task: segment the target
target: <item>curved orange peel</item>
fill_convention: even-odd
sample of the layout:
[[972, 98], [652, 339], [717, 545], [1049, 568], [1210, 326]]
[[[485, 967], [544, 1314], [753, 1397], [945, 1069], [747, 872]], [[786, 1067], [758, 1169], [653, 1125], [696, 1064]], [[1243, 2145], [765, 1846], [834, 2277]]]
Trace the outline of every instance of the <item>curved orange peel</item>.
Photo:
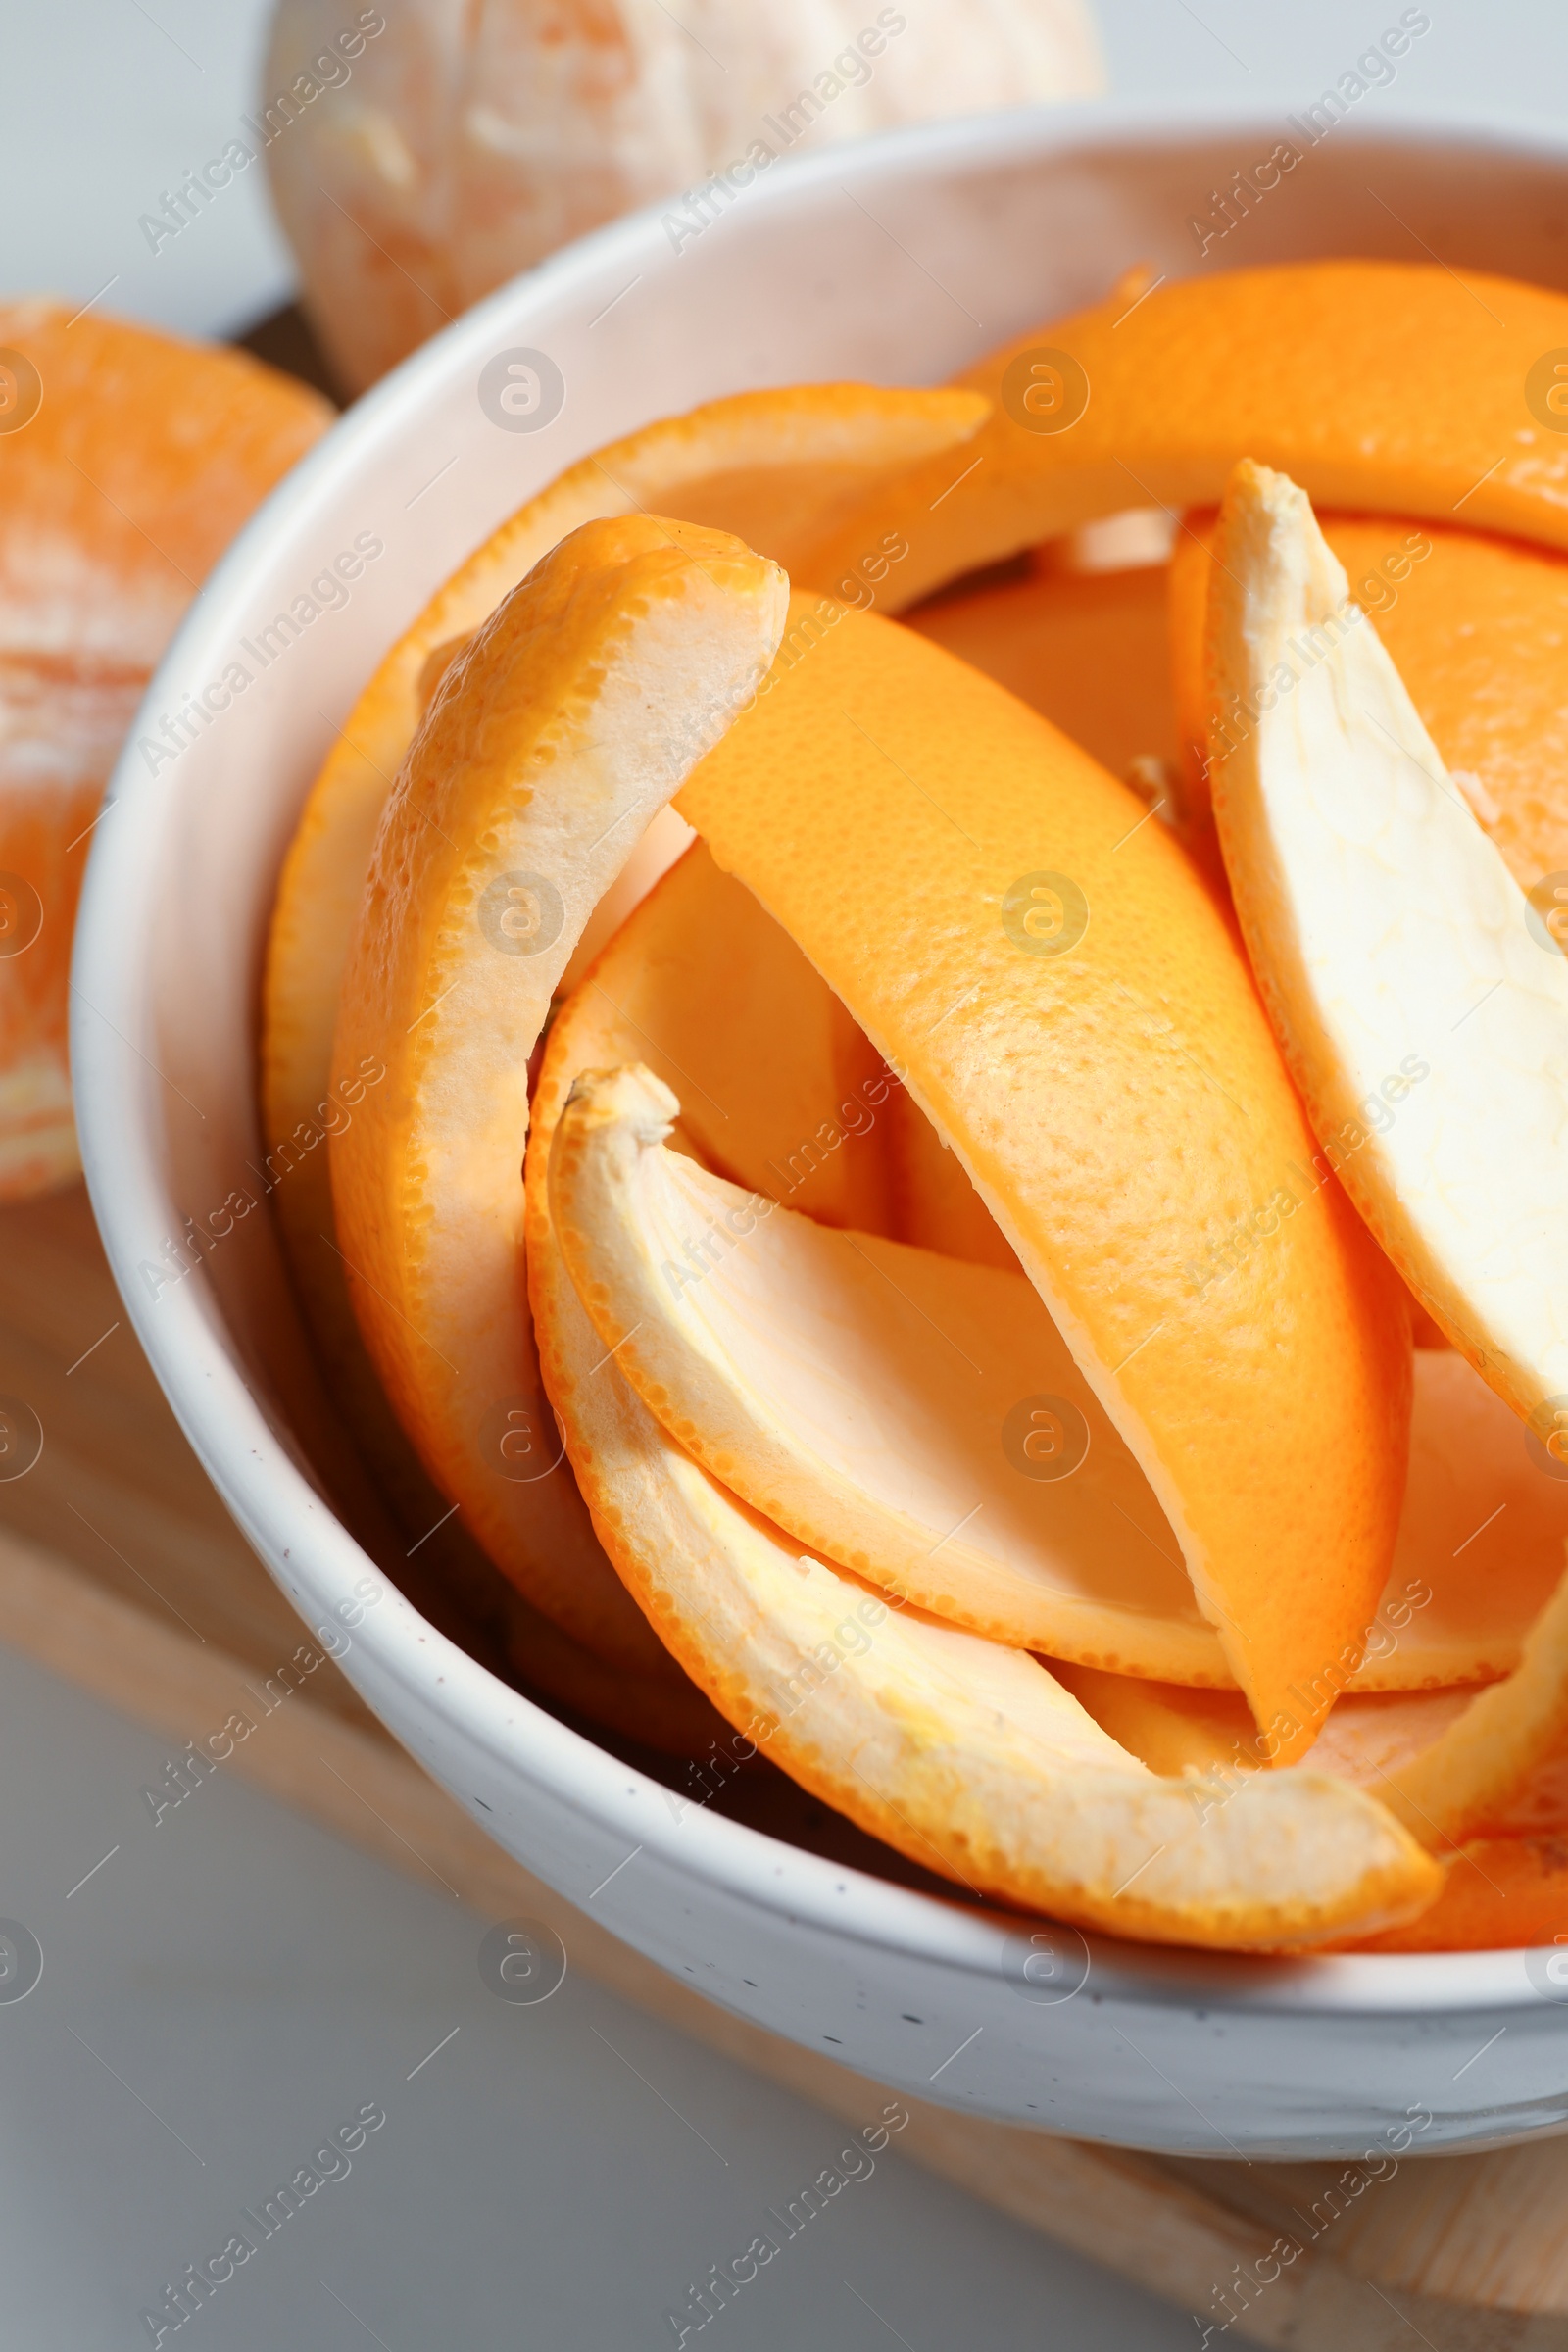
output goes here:
[[[511, 591], [569, 532], [589, 521], [645, 510], [730, 530], [787, 564], [801, 538], [884, 476], [971, 435], [988, 412], [984, 397], [968, 392], [841, 384], [783, 387], [723, 398], [641, 429], [581, 460], [509, 518], [447, 581], [381, 662], [348, 717], [310, 793], [280, 874], [263, 976], [261, 1108], [269, 1154], [287, 1172], [273, 1196], [290, 1266], [316, 1337], [361, 1445], [383, 1480], [407, 1485], [403, 1440], [366, 1359], [334, 1233], [327, 1152], [317, 1148], [345, 1111], [331, 1097], [332, 1040], [345, 968], [378, 823], [411, 741], [448, 662]], [[585, 926], [573, 963], [579, 967], [692, 838], [673, 810], [661, 810]], [[853, 593], [874, 598], [897, 560], [895, 552], [867, 549]]]
[[[1356, 1693], [1342, 1699], [1310, 1753], [1313, 1766], [1370, 1789], [1423, 1845], [1443, 1856], [1476, 1837], [1568, 1832], [1568, 1581], [1565, 1577], [1526, 1638], [1520, 1663], [1506, 1679], [1479, 1691], [1461, 1689], [1388, 1695]], [[1263, 1761], [1240, 1701], [1225, 1692], [1191, 1690], [1064, 1664], [1059, 1677], [1111, 1736], [1161, 1774], [1199, 1776], [1205, 1785], [1200, 1802], [1219, 1804]]]
[[807, 1556], [675, 1446], [609, 1359], [554, 1245], [545, 1169], [571, 1140], [550, 1130], [572, 1042], [558, 1026], [547, 1053], [529, 1150], [529, 1273], [542, 1365], [602, 1542], [670, 1650], [735, 1728], [810, 1790], [908, 1857], [992, 1896], [1118, 1935], [1233, 1949], [1304, 1949], [1417, 1916], [1442, 1887], [1439, 1869], [1373, 1800], [1336, 1781], [1298, 1770], [1254, 1779], [1215, 1820], [1205, 1821], [1181, 1786], [1162, 1782], [1104, 1734], [1054, 1678], [1027, 1655], [886, 1602], [873, 1590]]
[[[1348, 1948], [1377, 1952], [1446, 1952], [1568, 1944], [1568, 1847], [1559, 1837], [1520, 1838], [1477, 1838], [1446, 1858], [1444, 1889], [1430, 1909], [1400, 1927], [1355, 1942]], [[1543, 1956], [1553, 1999], [1568, 1993], [1568, 1965], [1559, 1949]]]
[[665, 1147], [681, 1103], [648, 1069], [634, 1066], [579, 1076], [550, 1164], [554, 1232], [574, 1285], [616, 1367], [676, 1443], [752, 1507], [802, 1543], [916, 1607], [1004, 1643], [1175, 1680], [1205, 1679], [1223, 1666], [1153, 1495], [1025, 1278], [870, 1236], [833, 1232], [709, 1174]]
[[846, 1003], [962, 1162], [1158, 1498], [1230, 1666], [1284, 1760], [1305, 1743], [1327, 1703], [1312, 1686], [1337, 1660], [1353, 1673], [1390, 1566], [1406, 1465], [1409, 1348], [1386, 1268], [1339, 1189], [1302, 1180], [1312, 1142], [1235, 941], [1189, 861], [1135, 799], [1031, 710], [911, 633], [824, 600], [799, 598], [768, 688], [696, 772], [677, 802], [721, 865], [747, 882]]
[[1233, 271], [1163, 284], [1130, 306], [1124, 294], [1030, 331], [980, 361], [958, 380], [993, 400], [993, 415], [963, 452], [924, 464], [862, 507], [797, 565], [797, 576], [830, 583], [851, 551], [901, 530], [911, 546], [888, 610], [897, 610], [953, 578], [1102, 516], [1139, 506], [1217, 505], [1232, 466], [1246, 454], [1290, 472], [1320, 505], [1449, 521], [1462, 505], [1467, 525], [1568, 548], [1568, 451], [1545, 407], [1555, 356], [1568, 346], [1568, 297], [1555, 291], [1436, 265], [1336, 259]]
[[764, 675], [785, 612], [783, 575], [727, 535], [650, 516], [589, 523], [566, 539], [501, 607], [448, 675], [414, 746], [380, 833], [344, 983], [333, 1066], [352, 1070], [369, 1053], [388, 1072], [331, 1143], [334, 1211], [361, 1327], [384, 1389], [427, 1470], [500, 1567], [565, 1631], [644, 1672], [658, 1653], [594, 1542], [569, 1473], [558, 1459], [530, 1479], [504, 1455], [510, 1429], [522, 1428], [531, 1446], [550, 1428], [539, 1402], [523, 1278], [519, 1168], [528, 1120], [527, 1064], [573, 943], [645, 826]]
[[[312, 790], [280, 875], [264, 980], [263, 1095], [268, 1135], [282, 1140], [313, 1115], [326, 1090], [333, 1025], [348, 947], [381, 812], [424, 709], [439, 658], [475, 629], [561, 540], [588, 521], [648, 511], [732, 532], [787, 568], [830, 513], [928, 454], [961, 445], [983, 422], [989, 403], [972, 392], [836, 384], [784, 387], [730, 396], [641, 429], [581, 460], [499, 527], [442, 587], [383, 660], [357, 702]], [[874, 599], [897, 570], [895, 554], [870, 545], [857, 557], [857, 594]], [[308, 1239], [320, 1228], [319, 1202], [299, 1209], [295, 1222]]]
[[[1124, 781], [1137, 760], [1154, 803], [1166, 802], [1171, 791], [1179, 745], [1168, 644], [1166, 565], [1152, 564], [1101, 572], [1052, 572], [932, 602], [905, 614], [906, 625], [975, 667], [1029, 705]], [[1173, 805], [1158, 811], [1174, 819]]]
[[[1558, 551], [1457, 527], [1414, 523], [1410, 517], [1321, 513], [1317, 518], [1328, 547], [1346, 569], [1350, 593], [1369, 615], [1451, 776], [1525, 891], [1568, 866], [1568, 688], [1561, 652], [1568, 635], [1568, 558]], [[1190, 825], [1210, 819], [1206, 736], [1211, 713], [1203, 629], [1217, 513], [1188, 514], [1179, 533], [1168, 573], [1172, 684], [1182, 744], [1182, 802]]]
[[[580, 1135], [568, 1200], [557, 1175], [553, 1221], [575, 1287], [618, 1367], [668, 1434], [741, 1497], [817, 1552], [917, 1606], [992, 1638], [1123, 1675], [1222, 1690], [1233, 1686], [1216, 1634], [1198, 1615], [1168, 1524], [1031, 1288], [1022, 1278], [865, 1234], [839, 1234], [719, 1178], [666, 1148], [681, 1103], [646, 1069], [584, 1077], [567, 1120]], [[1431, 1693], [1510, 1674], [1560, 1577], [1568, 1528], [1568, 1483], [1544, 1477], [1527, 1456], [1514, 1415], [1454, 1350], [1416, 1357], [1409, 1474], [1394, 1559], [1360, 1667], [1326, 1678], [1323, 1691]], [[627, 924], [626, 959], [653, 930], [652, 903]], [[1314, 1760], [1344, 1736], [1343, 1704], [1320, 1734]], [[1415, 1707], [1425, 1746], [1437, 1719]]]
[[[920, 1134], [1016, 1268], [1016, 1262], [955, 1156], [872, 1052], [818, 975], [744, 886], [719, 871], [699, 842], [639, 905], [559, 1014], [554, 1036], [574, 1040], [570, 1072], [646, 1060], [681, 1098], [678, 1149], [744, 1191], [808, 1209], [813, 1225], [849, 1225], [873, 1234], [888, 1231], [885, 1172], [893, 1177], [892, 1230], [905, 1231], [904, 1148], [908, 1133]], [[1363, 1660], [1353, 1674], [1339, 1665], [1324, 1686], [1357, 1691], [1423, 1690], [1500, 1678], [1517, 1666], [1524, 1638], [1557, 1584], [1568, 1528], [1568, 1480], [1544, 1477], [1521, 1445], [1516, 1417], [1454, 1350], [1416, 1354], [1408, 1469], [1396, 1551]], [[1203, 1627], [1194, 1682], [1222, 1689], [1234, 1683], [1213, 1631]], [[927, 1247], [956, 1256], [951, 1216], [929, 1225]], [[867, 1384], [870, 1396], [903, 1378], [902, 1364]], [[938, 1534], [971, 1511], [967, 1494]], [[724, 1284], [729, 1257], [704, 1279]], [[710, 1265], [704, 1250], [682, 1266]], [[785, 1215], [774, 1236], [798, 1230]]]
[[696, 840], [627, 916], [560, 1009], [580, 1027], [592, 1012], [610, 1059], [644, 1059], [683, 1094], [679, 1147], [735, 1184], [805, 1210], [819, 1224], [882, 1230], [890, 1212], [885, 1122], [902, 1090], [834, 994], [745, 886], [718, 870], [705, 845]]
[[1424, 1750], [1388, 1775], [1379, 1794], [1419, 1840], [1437, 1849], [1485, 1832], [1507, 1829], [1528, 1804], [1531, 1781], [1568, 1758], [1568, 1580], [1566, 1576], [1526, 1639], [1520, 1663], [1508, 1678], [1480, 1691]]

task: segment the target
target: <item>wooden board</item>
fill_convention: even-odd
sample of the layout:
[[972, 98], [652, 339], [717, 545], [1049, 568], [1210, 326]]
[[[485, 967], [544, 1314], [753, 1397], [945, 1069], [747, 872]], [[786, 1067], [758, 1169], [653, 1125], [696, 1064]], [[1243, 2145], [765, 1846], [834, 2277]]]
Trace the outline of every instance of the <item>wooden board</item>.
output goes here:
[[[995, 2206], [1183, 2305], [1214, 2332], [1307, 2352], [1568, 2352], [1568, 2137], [1480, 2157], [1406, 2159], [1393, 2177], [1349, 2189], [1344, 2164], [1243, 2164], [1140, 2156], [1045, 2136], [913, 2102], [904, 2152]], [[80, 1188], [0, 1215], [0, 1395], [24, 1398], [44, 1426], [44, 1450], [27, 1476], [0, 1483], [0, 1639], [167, 1736], [176, 1749], [242, 1708], [299, 1642], [298, 1621], [222, 1509], [175, 1425], [124, 1317]], [[847, 2070], [727, 2015], [647, 1963], [504, 1855], [384, 1732], [335, 1667], [325, 1663], [234, 1752], [229, 1768], [362, 1848], [496, 1918], [525, 1914], [550, 1921], [585, 1972], [654, 2014], [851, 2122], [862, 2117], [874, 2087]], [[1261, 2286], [1255, 2273], [1282, 2235], [1305, 2249]]]

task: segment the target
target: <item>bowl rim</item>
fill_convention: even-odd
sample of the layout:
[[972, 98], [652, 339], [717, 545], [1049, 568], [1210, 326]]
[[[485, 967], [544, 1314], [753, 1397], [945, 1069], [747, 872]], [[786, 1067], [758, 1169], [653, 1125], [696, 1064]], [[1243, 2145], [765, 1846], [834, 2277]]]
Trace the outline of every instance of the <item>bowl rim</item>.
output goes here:
[[[374, 1565], [307, 1479], [245, 1381], [217, 1300], [192, 1284], [153, 1305], [131, 1277], [146, 1231], [178, 1232], [180, 1217], [160, 1163], [161, 1105], [147, 1048], [155, 1043], [149, 945], [172, 783], [133, 766], [137, 716], [105, 795], [105, 809], [139, 801], [138, 822], [97, 827], [84, 881], [72, 968], [72, 1055], [83, 1163], [94, 1213], [130, 1321], [185, 1434], [232, 1515], [302, 1616], [328, 1613]], [[396, 1606], [372, 1610], [354, 1637], [376, 1680], [451, 1720], [466, 1741], [678, 1876], [866, 1949], [994, 1976], [1000, 1935], [1018, 1925], [1004, 1909], [920, 1892], [827, 1859], [688, 1801], [681, 1812], [654, 1801], [664, 1788], [506, 1684], [421, 1617], [384, 1579]], [[512, 333], [520, 292], [557, 304], [648, 257], [669, 198], [595, 230], [483, 299], [361, 397], [260, 506], [207, 579], [150, 682], [142, 710], [169, 704], [179, 674], [216, 674], [214, 656], [233, 637], [251, 572], [308, 514], [321, 483], [398, 439], [421, 415], [428, 390], [493, 348], [498, 325]], [[1289, 2012], [1437, 2015], [1453, 2008], [1508, 2010], [1538, 2003], [1518, 1948], [1454, 1953], [1352, 1954], [1267, 1959], [1089, 1936], [1098, 1977], [1126, 2000]], [[922, 165], [992, 167], [1012, 158], [1195, 143], [1222, 132], [1278, 135], [1279, 117], [1247, 100], [1114, 99], [1008, 108], [872, 134], [795, 158], [748, 191], [749, 209], [778, 209], [831, 177], [863, 181]], [[1495, 110], [1452, 114], [1411, 108], [1386, 120], [1338, 125], [1344, 144], [1460, 149], [1548, 162], [1568, 172], [1568, 138]]]

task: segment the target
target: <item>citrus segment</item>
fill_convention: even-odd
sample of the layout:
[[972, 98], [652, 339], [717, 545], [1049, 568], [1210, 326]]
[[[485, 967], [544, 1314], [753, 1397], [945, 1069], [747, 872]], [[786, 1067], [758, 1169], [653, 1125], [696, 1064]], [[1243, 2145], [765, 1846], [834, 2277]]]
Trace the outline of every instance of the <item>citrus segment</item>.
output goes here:
[[332, 1183], [339, 1240], [361, 1327], [383, 1387], [429, 1473], [500, 1567], [564, 1630], [648, 1671], [649, 1640], [597, 1548], [540, 1400], [523, 1288], [520, 1161], [528, 1122], [527, 1064], [574, 941], [641, 832], [763, 675], [783, 620], [785, 586], [777, 569], [726, 535], [653, 516], [590, 523], [564, 541], [502, 606], [447, 676], [414, 746], [380, 833], [343, 987], [334, 1068], [351, 1071], [371, 1054], [387, 1072], [333, 1139]]
[[1246, 454], [1292, 473], [1320, 504], [1449, 522], [1461, 506], [1468, 526], [1568, 547], [1568, 457], [1550, 401], [1563, 385], [1551, 370], [1568, 344], [1568, 296], [1515, 281], [1423, 265], [1343, 260], [1274, 266], [1163, 284], [1130, 306], [1122, 295], [1017, 338], [978, 363], [959, 380], [993, 399], [992, 416], [963, 451], [916, 466], [905, 480], [873, 498], [795, 567], [797, 577], [830, 584], [853, 551], [893, 530], [906, 535], [911, 555], [900, 567], [893, 611], [969, 570], [1144, 500], [1178, 509], [1218, 503], [1232, 466]]
[[[1319, 528], [1346, 571], [1351, 595], [1368, 614], [1452, 777], [1525, 891], [1568, 868], [1568, 693], [1562, 655], [1568, 636], [1568, 560], [1555, 551], [1459, 528], [1413, 524], [1409, 518], [1319, 514]], [[1190, 813], [1206, 808], [1209, 701], [1204, 672], [1204, 616], [1216, 515], [1190, 514], [1169, 568], [1173, 679]]]
[[962, 1161], [1160, 1502], [1232, 1670], [1266, 1727], [1298, 1710], [1281, 1757], [1307, 1739], [1321, 1707], [1291, 1696], [1341, 1658], [1353, 1670], [1394, 1551], [1407, 1443], [1409, 1348], [1384, 1265], [1338, 1188], [1306, 1177], [1312, 1143], [1235, 941], [1190, 862], [1139, 802], [1040, 717], [938, 649], [877, 617], [799, 597], [768, 688], [690, 780], [678, 803], [723, 867], [747, 882], [843, 999]]
[[[289, 1180], [275, 1195], [286, 1250], [310, 1318], [362, 1442], [382, 1471], [390, 1460], [384, 1405], [375, 1397], [334, 1239], [326, 1154], [311, 1148], [343, 1113], [329, 1099], [332, 1042], [344, 968], [380, 815], [421, 714], [456, 651], [562, 538], [587, 521], [645, 509], [731, 530], [786, 563], [797, 545], [797, 521], [815, 529], [836, 500], [854, 500], [880, 476], [970, 436], [985, 414], [984, 398], [968, 392], [843, 385], [784, 387], [729, 397], [648, 426], [580, 461], [504, 523], [454, 574], [386, 656], [355, 705], [314, 785], [283, 865], [270, 935], [263, 985], [262, 1102], [268, 1152], [289, 1157]], [[661, 812], [587, 923], [570, 978], [691, 838], [672, 810]], [[852, 594], [875, 597], [898, 553], [868, 548]]]
[[575, 1288], [618, 1368], [670, 1436], [744, 1500], [805, 1544], [920, 1608], [1012, 1645], [1180, 1678], [1213, 1673], [1215, 1648], [1154, 1497], [1025, 1279], [867, 1235], [836, 1233], [710, 1175], [664, 1147], [681, 1104], [650, 1072], [636, 1066], [579, 1075], [551, 1154], [553, 1228]]
[[1250, 462], [1238, 466], [1223, 509], [1208, 609], [1209, 668], [1225, 717], [1212, 735], [1215, 817], [1239, 915], [1271, 1015], [1323, 1147], [1315, 1164], [1335, 1170], [1423, 1306], [1549, 1445], [1568, 1422], [1568, 1222], [1558, 1169], [1568, 1126], [1568, 963], [1544, 926], [1533, 933], [1530, 906], [1445, 768], [1387, 652], [1357, 607], [1298, 487]]

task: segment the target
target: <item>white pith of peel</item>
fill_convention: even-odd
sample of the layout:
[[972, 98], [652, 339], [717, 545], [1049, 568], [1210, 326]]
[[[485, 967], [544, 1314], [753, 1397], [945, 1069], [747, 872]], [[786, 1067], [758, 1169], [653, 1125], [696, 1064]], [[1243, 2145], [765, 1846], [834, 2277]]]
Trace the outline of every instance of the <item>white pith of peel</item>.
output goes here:
[[[1234, 1687], [1216, 1634], [1198, 1617], [1173, 1538], [1152, 1492], [1025, 1279], [867, 1235], [839, 1232], [725, 1181], [666, 1145], [681, 1105], [654, 1074], [624, 1069], [581, 1151], [556, 1171], [555, 1230], [606, 1348], [672, 1438], [751, 1504], [822, 1555], [943, 1618], [1000, 1641], [1122, 1674], [1216, 1690]], [[1325, 1690], [1423, 1690], [1506, 1675], [1518, 1664], [1524, 1636], [1557, 1584], [1568, 1528], [1568, 1483], [1543, 1479], [1526, 1458], [1514, 1417], [1455, 1352], [1417, 1354], [1409, 1487], [1388, 1585], [1360, 1666], [1336, 1665]], [[1082, 1465], [1060, 1480], [1031, 1479], [1004, 1444], [1009, 1411], [1047, 1396], [1078, 1409], [1091, 1439]]]
[[1211, 738], [1216, 820], [1246, 940], [1272, 1019], [1327, 1159], [1416, 1296], [1494, 1388], [1551, 1440], [1568, 1376], [1568, 960], [1531, 933], [1527, 900], [1444, 765], [1372, 624], [1354, 605], [1303, 493], [1285, 477], [1245, 461], [1234, 472], [1222, 513], [1209, 608], [1208, 664], [1217, 721]]
[[[1004, 1642], [1174, 1679], [1217, 1680], [1225, 1672], [1217, 1639], [1200, 1615], [1177, 1546], [1148, 1484], [1025, 1277], [865, 1234], [847, 1234], [747, 1194], [665, 1146], [681, 1107], [670, 1090], [646, 1068], [624, 1068], [599, 1086], [597, 1116], [580, 1152], [556, 1153], [552, 1164], [554, 1223], [575, 1284], [618, 1368], [676, 1441], [746, 1500], [815, 1550], [939, 1616]], [[1082, 1464], [1057, 1479], [1035, 1478], [1016, 1458], [1019, 1445], [1070, 1445], [1075, 1410], [1090, 1441]], [[1069, 1409], [1031, 1428], [1024, 1414], [1009, 1455], [1007, 1417], [1034, 1397], [1054, 1397]]]
[[[1221, 514], [1208, 620], [1216, 821], [1247, 942], [1270, 1013], [1325, 1152], [1337, 1138], [1340, 1179], [1418, 1298], [1478, 1370], [1553, 1449], [1568, 1413], [1568, 1204], [1560, 1165], [1568, 1131], [1568, 959], [1531, 930], [1526, 898], [1443, 764], [1371, 623], [1354, 605], [1303, 493], [1284, 476], [1246, 461], [1233, 473]], [[1510, 1677], [1485, 1691], [1384, 1790], [1389, 1806], [1437, 1848], [1491, 1823], [1568, 1743], [1568, 1584], [1547, 1601]]]
[[[576, 939], [654, 816], [765, 673], [785, 616], [785, 576], [730, 535], [647, 515], [590, 522], [566, 538], [501, 605], [446, 677], [413, 745], [379, 831], [340, 999], [334, 1053], [340, 1073], [378, 1054], [387, 1076], [330, 1142], [337, 1231], [367, 1347], [389, 1398], [430, 1475], [498, 1566], [565, 1630], [636, 1673], [662, 1663], [592, 1536], [565, 1469], [514, 1481], [496, 1449], [496, 1415], [537, 1396], [537, 1367], [526, 1309], [519, 1161], [528, 1127], [528, 1064]], [[529, 947], [528, 920], [544, 931], [536, 952]]]
[[555, 1238], [541, 1163], [573, 1153], [597, 1108], [596, 1081], [580, 1081], [567, 1124], [530, 1137], [530, 1291], [545, 1378], [601, 1540], [666, 1645], [732, 1724], [805, 1787], [905, 1854], [983, 1893], [1126, 1936], [1235, 1949], [1294, 1949], [1377, 1932], [1378, 1921], [1418, 1916], [1441, 1888], [1440, 1869], [1374, 1799], [1324, 1776], [1298, 1768], [1254, 1777], [1222, 1807], [1202, 1808], [1181, 1783], [1162, 1779], [1122, 1749], [1035, 1659], [886, 1600], [863, 1583], [811, 1557], [734, 1496], [673, 1443], [615, 1367], [570, 1280]]

